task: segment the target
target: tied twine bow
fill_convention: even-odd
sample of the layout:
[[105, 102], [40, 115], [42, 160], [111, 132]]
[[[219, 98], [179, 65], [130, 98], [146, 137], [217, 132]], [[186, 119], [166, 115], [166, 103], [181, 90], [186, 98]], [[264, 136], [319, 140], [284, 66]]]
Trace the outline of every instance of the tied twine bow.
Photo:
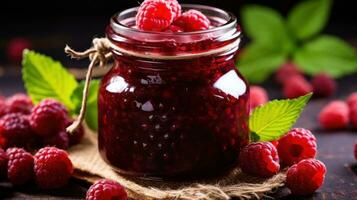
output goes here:
[[86, 76], [82, 99], [80, 112], [77, 118], [71, 125], [66, 128], [67, 132], [72, 133], [78, 128], [84, 119], [86, 110], [86, 106], [87, 102], [89, 87], [92, 77], [92, 73], [94, 66], [98, 65], [99, 67], [103, 67], [110, 58], [112, 58], [111, 47], [111, 42], [106, 38], [96, 38], [92, 40], [93, 46], [89, 49], [82, 52], [78, 52], [71, 49], [67, 44], [65, 48], [65, 52], [72, 58], [76, 59], [80, 59], [89, 58], [91, 62], [90, 62]]

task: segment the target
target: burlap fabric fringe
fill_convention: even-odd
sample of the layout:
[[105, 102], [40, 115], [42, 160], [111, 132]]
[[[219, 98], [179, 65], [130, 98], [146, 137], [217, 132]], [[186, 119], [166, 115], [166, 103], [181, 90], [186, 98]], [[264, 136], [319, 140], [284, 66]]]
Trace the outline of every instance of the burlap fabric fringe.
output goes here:
[[[283, 172], [269, 179], [260, 179], [243, 174], [239, 168], [234, 169], [229, 173], [223, 176], [208, 180], [202, 180], [190, 182], [166, 182], [145, 181], [138, 179], [125, 177], [118, 174], [102, 160], [98, 152], [96, 135], [88, 130], [87, 128], [85, 138], [81, 144], [75, 146], [69, 151], [71, 159], [76, 169], [76, 177], [91, 182], [101, 178], [113, 179], [123, 185], [126, 189], [130, 198], [141, 200], [169, 200], [173, 199], [180, 200], [214, 200], [218, 199], [227, 200], [233, 197], [241, 199], [261, 198], [268, 192], [284, 185], [285, 175]], [[83, 52], [76, 52], [66, 45], [65, 52], [73, 58], [78, 59], [89, 58], [91, 61], [86, 75], [85, 86], [83, 92], [82, 106], [78, 117], [72, 125], [67, 128], [67, 132], [72, 132], [77, 129], [83, 120], [85, 114], [87, 97], [93, 69], [96, 66], [103, 67], [108, 60], [112, 57], [111, 48], [115, 48], [107, 38], [97, 38], [93, 40], [93, 47]], [[225, 50], [232, 47], [226, 47], [226, 48], [218, 49], [211, 53]]]

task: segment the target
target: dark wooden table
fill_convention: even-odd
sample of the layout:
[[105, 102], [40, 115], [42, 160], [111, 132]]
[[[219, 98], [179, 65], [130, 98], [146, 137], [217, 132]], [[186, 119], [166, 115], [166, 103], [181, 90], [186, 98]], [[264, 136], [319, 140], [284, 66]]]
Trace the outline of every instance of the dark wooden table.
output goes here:
[[[326, 164], [328, 171], [323, 187], [313, 194], [305, 197], [298, 197], [292, 196], [287, 188], [282, 188], [270, 195], [275, 198], [284, 200], [301, 199], [328, 200], [332, 199], [341, 200], [357, 200], [357, 161], [353, 156], [353, 147], [354, 143], [357, 139], [357, 130], [347, 130], [335, 132], [327, 132], [319, 129], [316, 119], [318, 113], [324, 105], [332, 99], [343, 99], [350, 93], [357, 90], [357, 76], [350, 76], [339, 81], [339, 89], [335, 96], [329, 99], [313, 99], [307, 107], [295, 127], [303, 127], [312, 130], [318, 139], [318, 158]], [[42, 191], [36, 188], [35, 184], [30, 184], [20, 188], [13, 188], [10, 183], [0, 182], [0, 199], [78, 199], [84, 199], [87, 188], [87, 184], [77, 180], [71, 180], [68, 186], [59, 190], [53, 191]], [[0, 91], [4, 91], [4, 93], [9, 94], [23, 90], [19, 77], [0, 77]], [[280, 90], [276, 85], [268, 84], [267, 87], [272, 98], [280, 97]]]

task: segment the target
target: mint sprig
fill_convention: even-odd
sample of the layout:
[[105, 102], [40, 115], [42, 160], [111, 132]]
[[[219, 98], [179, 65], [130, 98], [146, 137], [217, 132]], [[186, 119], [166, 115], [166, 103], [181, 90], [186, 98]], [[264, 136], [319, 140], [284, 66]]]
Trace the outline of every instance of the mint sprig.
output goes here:
[[313, 94], [311, 93], [295, 99], [275, 100], [268, 103], [255, 109], [249, 119], [249, 124], [250, 130], [252, 133], [250, 138], [254, 141], [272, 141], [278, 139], [291, 129], [299, 117], [305, 106]]

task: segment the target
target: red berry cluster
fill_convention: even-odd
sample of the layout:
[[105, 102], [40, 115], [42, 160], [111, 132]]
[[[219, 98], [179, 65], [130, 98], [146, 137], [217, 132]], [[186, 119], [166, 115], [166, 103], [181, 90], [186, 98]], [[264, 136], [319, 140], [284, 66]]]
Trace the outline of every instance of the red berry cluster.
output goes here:
[[294, 98], [305, 95], [311, 92], [314, 92], [314, 95], [318, 97], [327, 97], [332, 96], [336, 89], [336, 84], [335, 80], [328, 75], [323, 73], [317, 75], [312, 78], [311, 83], [305, 78], [303, 73], [297, 66], [297, 65], [291, 62], [286, 62], [288, 63], [283, 64], [276, 73], [275, 76], [276, 81], [283, 86], [283, 93], [286, 98]]
[[348, 97], [346, 101], [338, 100], [333, 101], [326, 105], [320, 112], [318, 118], [321, 127], [328, 130], [332, 130], [345, 129], [351, 124], [354, 128], [357, 128], [357, 92], [354, 92]]
[[326, 171], [326, 168], [323, 163], [315, 159], [317, 148], [316, 139], [310, 131], [302, 128], [295, 128], [290, 131], [287, 134], [277, 141], [271, 142], [260, 142], [252, 143], [243, 148], [239, 156], [239, 163], [243, 172], [256, 176], [263, 177], [270, 177], [278, 173], [282, 165], [283, 166], [290, 166], [287, 173], [287, 185], [292, 192], [293, 193], [299, 195], [303, 195], [311, 193], [318, 189], [323, 183]]
[[27, 183], [33, 180], [35, 180], [38, 186], [43, 189], [53, 189], [62, 187], [66, 184], [73, 173], [73, 166], [66, 152], [62, 150], [58, 149], [54, 147], [46, 147], [41, 149], [33, 156], [28, 152], [21, 148], [13, 147], [15, 148], [8, 148], [6, 152], [0, 148], [0, 180], [6, 178], [14, 185], [22, 185]]
[[70, 145], [74, 145], [79, 143], [84, 134], [83, 127], [80, 127], [74, 134], [66, 134], [65, 129], [72, 121], [68, 114], [67, 110], [64, 105], [57, 101], [52, 99], [46, 99], [40, 102], [38, 105], [34, 106], [32, 100], [27, 95], [21, 94], [16, 94], [6, 99], [0, 97], [0, 147], [6, 149], [10, 147], [21, 147], [27, 149], [34, 149], [45, 146], [54, 146], [63, 149], [67, 149]]
[[145, 0], [140, 6], [137, 13], [136, 20], [136, 25], [138, 29], [146, 31], [181, 32], [187, 32], [203, 30], [209, 29], [210, 25], [210, 20], [201, 12], [197, 10], [189, 10], [182, 13], [181, 5], [179, 4], [177, 0]]

